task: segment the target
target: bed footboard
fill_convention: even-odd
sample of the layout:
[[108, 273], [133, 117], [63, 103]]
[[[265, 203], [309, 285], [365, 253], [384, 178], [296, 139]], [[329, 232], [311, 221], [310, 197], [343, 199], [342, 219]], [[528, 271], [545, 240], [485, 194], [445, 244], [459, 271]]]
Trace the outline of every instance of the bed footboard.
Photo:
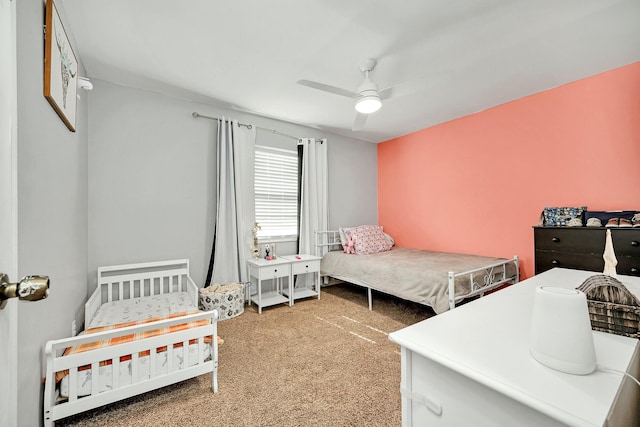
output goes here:
[[[463, 299], [479, 295], [483, 295], [484, 293], [497, 288], [507, 283], [514, 284], [519, 282], [519, 261], [518, 256], [514, 256], [514, 258], [475, 269], [457, 273], [453, 272], [448, 272], [448, 290], [449, 308], [454, 309], [456, 303]], [[455, 296], [455, 278], [468, 276], [470, 286], [470, 290], [467, 294]], [[507, 273], [508, 265], [512, 263], [515, 265], [515, 273]], [[478, 280], [478, 275], [482, 275], [482, 284]]]
[[[217, 369], [218, 365], [217, 324], [218, 312], [213, 310], [205, 312], [139, 325], [82, 335], [47, 342], [45, 349], [46, 371], [44, 397], [44, 426], [54, 426], [54, 421], [79, 413], [203, 374], [212, 372], [212, 391], [217, 393]], [[122, 344], [103, 347], [63, 356], [65, 348], [107, 340], [116, 341], [122, 337], [208, 319], [212, 322], [203, 325], [132, 341], [124, 339]], [[90, 395], [78, 397], [78, 371], [89, 367], [94, 372]], [[98, 372], [101, 362], [111, 362], [111, 390], [99, 392]], [[119, 369], [122, 357], [130, 357], [131, 369], [131, 383], [119, 384]], [[66, 400], [60, 398], [56, 384], [56, 376], [57, 372], [65, 372], [68, 376], [69, 392]], [[168, 367], [165, 372], [156, 372], [156, 361], [159, 351], [166, 351]], [[139, 375], [139, 362], [141, 353], [149, 358], [149, 377]], [[181, 367], [173, 365], [175, 344], [182, 345], [184, 361]], [[197, 346], [196, 360], [189, 360], [189, 353], [186, 349], [190, 345]], [[211, 345], [210, 357], [205, 361], [203, 349], [206, 345]], [[212, 337], [211, 344], [205, 342], [206, 337]]]

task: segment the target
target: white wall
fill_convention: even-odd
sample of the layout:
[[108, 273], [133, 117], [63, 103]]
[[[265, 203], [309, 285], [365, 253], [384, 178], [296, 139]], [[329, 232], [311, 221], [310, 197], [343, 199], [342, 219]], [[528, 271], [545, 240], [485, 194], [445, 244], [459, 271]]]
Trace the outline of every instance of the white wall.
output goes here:
[[86, 97], [80, 99], [77, 110], [77, 133], [70, 132], [43, 96], [43, 62], [44, 52], [43, 33], [44, 11], [42, 0], [22, 0], [17, 3], [18, 181], [18, 271], [20, 277], [32, 274], [49, 274], [51, 282], [50, 297], [43, 301], [18, 303], [18, 422], [20, 426], [36, 426], [42, 423], [42, 379], [44, 375], [43, 349], [47, 340], [70, 336], [72, 319], [81, 317], [86, 294], [87, 262], [87, 144], [88, 130]]
[[[89, 108], [90, 121], [89, 146], [89, 257], [90, 291], [95, 287], [94, 273], [99, 265], [176, 258], [190, 258], [193, 278], [200, 286], [204, 285], [211, 249], [213, 216], [215, 211], [215, 151], [216, 121], [204, 119], [194, 119], [191, 114], [196, 111], [204, 115], [233, 117], [243, 122], [301, 137], [327, 137], [329, 145], [329, 221], [331, 227], [377, 222], [377, 149], [373, 144], [267, 118], [225, 110], [215, 106], [192, 102], [147, 91], [128, 88], [107, 82], [94, 80], [94, 90], [90, 93]], [[257, 130], [257, 144], [288, 144], [295, 150], [296, 141]], [[285, 254], [283, 245], [278, 245], [278, 254]]]

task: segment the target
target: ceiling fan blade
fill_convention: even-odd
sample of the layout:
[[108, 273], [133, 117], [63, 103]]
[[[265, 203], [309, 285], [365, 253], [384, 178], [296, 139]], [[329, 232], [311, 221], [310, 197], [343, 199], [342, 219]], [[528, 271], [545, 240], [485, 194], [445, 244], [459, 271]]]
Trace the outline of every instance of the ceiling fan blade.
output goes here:
[[334, 86], [328, 85], [322, 83], [306, 80], [298, 80], [297, 83], [304, 86], [327, 92], [346, 97], [354, 99], [358, 96], [355, 92], [353, 92], [340, 88]]
[[357, 131], [363, 129], [367, 119], [368, 115], [369, 114], [356, 113], [352, 129], [353, 131]]
[[435, 86], [451, 79], [454, 73], [447, 72], [446, 73], [425, 77], [417, 80], [412, 80], [389, 87], [378, 92], [382, 100], [423, 92], [429, 90]]

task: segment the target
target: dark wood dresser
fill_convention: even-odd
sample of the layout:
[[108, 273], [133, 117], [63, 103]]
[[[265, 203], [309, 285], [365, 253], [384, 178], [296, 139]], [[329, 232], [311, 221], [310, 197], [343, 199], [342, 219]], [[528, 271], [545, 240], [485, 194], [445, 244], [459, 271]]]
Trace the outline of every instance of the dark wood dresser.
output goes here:
[[[535, 263], [535, 273], [538, 274], [555, 267], [585, 270], [602, 272], [604, 268], [603, 254], [605, 246], [606, 229], [602, 227], [595, 228], [585, 227], [550, 227], [534, 226]], [[613, 245], [618, 263], [616, 269], [618, 274], [640, 276], [640, 228], [611, 228]]]

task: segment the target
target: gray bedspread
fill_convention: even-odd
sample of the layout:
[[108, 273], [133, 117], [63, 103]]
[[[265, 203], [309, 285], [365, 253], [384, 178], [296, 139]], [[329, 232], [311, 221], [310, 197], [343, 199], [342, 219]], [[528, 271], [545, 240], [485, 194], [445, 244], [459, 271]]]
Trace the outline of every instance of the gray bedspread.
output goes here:
[[[321, 274], [330, 276], [422, 304], [432, 307], [437, 314], [448, 310], [448, 271], [462, 272], [505, 261], [506, 259], [473, 255], [449, 253], [394, 247], [390, 251], [367, 255], [344, 254], [340, 251], [328, 252], [321, 261]], [[470, 285], [467, 275], [463, 278], [457, 278], [455, 284], [457, 297], [469, 293]], [[507, 264], [507, 275], [515, 274], [515, 263]], [[484, 284], [483, 272], [479, 272], [475, 280]], [[502, 266], [495, 270], [502, 273]]]

